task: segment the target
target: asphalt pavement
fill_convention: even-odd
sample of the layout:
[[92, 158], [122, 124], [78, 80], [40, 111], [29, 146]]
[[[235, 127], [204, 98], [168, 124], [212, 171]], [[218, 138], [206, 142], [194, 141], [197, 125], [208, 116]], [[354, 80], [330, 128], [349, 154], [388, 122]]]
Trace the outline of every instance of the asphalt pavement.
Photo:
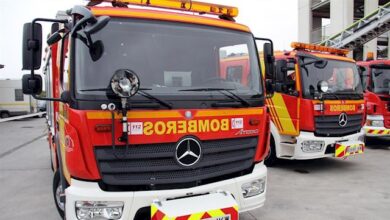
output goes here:
[[[305, 161], [282, 161], [278, 166], [269, 168], [267, 200], [264, 207], [241, 215], [241, 219], [283, 220], [281, 219], [318, 220], [364, 220], [368, 219], [381, 220], [390, 220], [390, 139], [369, 140], [365, 154], [352, 157], [345, 160], [331, 158]], [[47, 129], [44, 120], [32, 118], [23, 120], [0, 123], [0, 219], [9, 220], [18, 220], [22, 219], [37, 220], [47, 219], [54, 220], [60, 220], [53, 202], [52, 189], [52, 175], [48, 145], [45, 134]]]

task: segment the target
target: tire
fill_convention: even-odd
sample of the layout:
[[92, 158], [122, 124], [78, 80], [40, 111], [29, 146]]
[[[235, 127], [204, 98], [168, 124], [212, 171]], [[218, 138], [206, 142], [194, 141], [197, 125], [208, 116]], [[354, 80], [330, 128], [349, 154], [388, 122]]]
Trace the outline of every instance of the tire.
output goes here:
[[53, 182], [53, 195], [55, 204], [58, 212], [62, 219], [66, 219], [64, 218], [65, 208], [65, 203], [60, 202], [60, 195], [62, 192], [63, 191], [62, 188], [61, 180], [59, 171], [56, 171], [54, 175]]
[[6, 118], [10, 117], [10, 114], [7, 112], [1, 112], [0, 117], [1, 118]]
[[270, 146], [270, 151], [267, 157], [264, 162], [264, 163], [266, 166], [271, 167], [277, 165], [277, 164], [279, 160], [276, 155], [275, 142], [274, 138], [271, 135]]

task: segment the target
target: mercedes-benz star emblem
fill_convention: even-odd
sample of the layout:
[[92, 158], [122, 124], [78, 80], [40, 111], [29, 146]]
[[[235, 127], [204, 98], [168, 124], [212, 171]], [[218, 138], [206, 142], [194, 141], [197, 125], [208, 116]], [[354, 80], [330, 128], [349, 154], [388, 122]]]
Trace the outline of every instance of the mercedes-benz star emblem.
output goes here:
[[192, 138], [185, 138], [178, 143], [176, 149], [175, 157], [178, 163], [182, 165], [187, 167], [195, 165], [200, 159], [201, 157], [201, 148], [200, 144], [196, 139]]
[[339, 124], [341, 127], [345, 127], [346, 126], [348, 122], [348, 118], [346, 113], [343, 113], [339, 115]]

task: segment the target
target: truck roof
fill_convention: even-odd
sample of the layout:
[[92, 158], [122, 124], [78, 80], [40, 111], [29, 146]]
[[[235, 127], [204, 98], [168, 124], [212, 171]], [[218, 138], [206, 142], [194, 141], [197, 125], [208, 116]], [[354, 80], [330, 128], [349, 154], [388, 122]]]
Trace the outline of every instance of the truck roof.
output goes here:
[[102, 16], [104, 15], [114, 17], [122, 17], [140, 19], [146, 19], [157, 20], [186, 23], [204, 25], [217, 27], [230, 29], [247, 32], [251, 32], [247, 26], [240, 24], [231, 21], [198, 15], [194, 15], [185, 13], [148, 9], [129, 8], [109, 7], [99, 7], [95, 6], [90, 8], [92, 12], [95, 16]]
[[329, 59], [344, 61], [349, 62], [356, 62], [355, 60], [351, 58], [338, 55], [331, 54], [327, 53], [317, 52], [311, 52], [303, 50], [294, 50], [292, 51], [279, 51], [275, 52], [275, 57], [276, 59], [287, 58], [293, 58], [297, 53], [299, 51], [317, 56], [322, 58]]
[[390, 60], [372, 60], [370, 61], [362, 61], [358, 62], [358, 65], [367, 66], [374, 65], [383, 64], [390, 65]]

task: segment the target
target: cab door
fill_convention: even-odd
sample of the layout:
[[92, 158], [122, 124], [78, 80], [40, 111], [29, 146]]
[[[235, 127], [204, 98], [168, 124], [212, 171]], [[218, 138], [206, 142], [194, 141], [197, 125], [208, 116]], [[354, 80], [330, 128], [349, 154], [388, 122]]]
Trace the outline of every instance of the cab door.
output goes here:
[[297, 77], [299, 78], [297, 65], [295, 59], [281, 59], [276, 61], [275, 84], [275, 92], [272, 97], [267, 99], [267, 103], [270, 111], [271, 119], [279, 131], [279, 134], [286, 135], [299, 136], [299, 120], [300, 94]]

